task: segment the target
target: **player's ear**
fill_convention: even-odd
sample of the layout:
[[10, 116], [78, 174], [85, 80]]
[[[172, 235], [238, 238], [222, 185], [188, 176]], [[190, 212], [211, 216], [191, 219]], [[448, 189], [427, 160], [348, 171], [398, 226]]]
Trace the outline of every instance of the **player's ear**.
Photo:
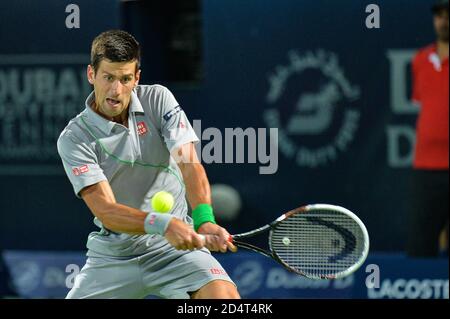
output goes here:
[[135, 77], [136, 79], [135, 86], [137, 86], [140, 79], [141, 70], [140, 69], [136, 72]]
[[88, 65], [87, 68], [87, 74], [88, 82], [93, 85], [94, 83], [95, 73], [94, 68], [90, 65]]

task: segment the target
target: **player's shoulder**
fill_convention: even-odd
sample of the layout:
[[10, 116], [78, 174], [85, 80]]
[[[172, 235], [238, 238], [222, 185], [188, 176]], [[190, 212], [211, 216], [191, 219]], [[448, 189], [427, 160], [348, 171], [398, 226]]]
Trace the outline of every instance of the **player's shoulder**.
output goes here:
[[435, 51], [435, 44], [430, 44], [420, 48], [416, 53], [413, 59], [413, 63], [420, 63], [424, 61], [427, 61], [428, 59], [429, 54]]
[[135, 92], [145, 112], [149, 112], [149, 113], [154, 115], [155, 118], [159, 118], [166, 113], [178, 105], [178, 103], [171, 91], [166, 87], [157, 83], [152, 85], [139, 85], [135, 88]]
[[135, 90], [138, 97], [145, 97], [162, 95], [171, 93], [169, 89], [166, 87], [160, 84], [152, 84], [150, 85], [140, 85], [136, 86]]
[[57, 141], [58, 149], [62, 145], [69, 144], [78, 143], [82, 142], [85, 137], [87, 136], [83, 129], [81, 124], [82, 118], [85, 112], [85, 111], [79, 113], [76, 117], [72, 118], [65, 127], [60, 134]]

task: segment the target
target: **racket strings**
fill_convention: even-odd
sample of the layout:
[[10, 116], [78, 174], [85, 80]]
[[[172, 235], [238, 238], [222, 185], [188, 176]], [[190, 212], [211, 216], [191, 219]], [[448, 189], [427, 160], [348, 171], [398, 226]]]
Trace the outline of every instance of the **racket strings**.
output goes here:
[[291, 267], [309, 277], [314, 278], [332, 277], [345, 271], [356, 263], [363, 257], [365, 240], [363, 231], [357, 222], [347, 215], [340, 212], [327, 210], [318, 210], [305, 213], [298, 213], [291, 216], [281, 222], [272, 230], [271, 237], [271, 247], [274, 253], [283, 261]]

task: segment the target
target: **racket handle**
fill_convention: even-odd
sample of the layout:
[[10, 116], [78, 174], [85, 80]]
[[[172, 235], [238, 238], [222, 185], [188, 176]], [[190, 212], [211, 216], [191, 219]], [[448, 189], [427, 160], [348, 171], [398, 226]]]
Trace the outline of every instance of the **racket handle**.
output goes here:
[[[203, 242], [204, 244], [206, 240], [206, 235], [202, 234], [198, 234], [199, 238], [200, 237]], [[231, 234], [228, 238], [228, 242], [232, 243], [233, 241], [233, 237]]]

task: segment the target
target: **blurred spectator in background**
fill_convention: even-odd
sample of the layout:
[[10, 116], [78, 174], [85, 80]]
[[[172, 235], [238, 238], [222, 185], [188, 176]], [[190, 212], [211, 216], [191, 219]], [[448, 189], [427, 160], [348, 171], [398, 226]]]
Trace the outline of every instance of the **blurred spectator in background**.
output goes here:
[[412, 65], [413, 85], [413, 100], [420, 105], [420, 112], [417, 120], [415, 153], [413, 165], [414, 169], [411, 199], [412, 208], [411, 210], [407, 250], [408, 255], [416, 257], [431, 257], [439, 255], [439, 242], [443, 245], [448, 242], [448, 235], [443, 241], [441, 233], [446, 231], [448, 222], [449, 204], [448, 196], [449, 188], [449, 69], [448, 61], [449, 47], [449, 29], [448, 0], [439, 0], [432, 8], [434, 28], [437, 36], [436, 42], [420, 50], [414, 58]]

